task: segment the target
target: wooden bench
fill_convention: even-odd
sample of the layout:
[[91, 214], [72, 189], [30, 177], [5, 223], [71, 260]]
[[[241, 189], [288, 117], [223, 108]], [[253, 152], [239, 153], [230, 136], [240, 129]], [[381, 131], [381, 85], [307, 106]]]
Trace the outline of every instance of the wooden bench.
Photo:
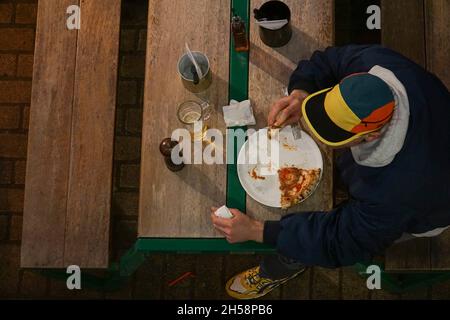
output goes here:
[[[86, 268], [108, 268], [109, 252], [110, 211], [115, 107], [121, 0], [39, 0], [38, 12], [29, 135], [24, 208], [21, 266], [29, 268], [59, 268], [74, 264]], [[81, 10], [81, 30], [68, 30], [66, 26], [67, 15], [66, 10], [71, 5], [79, 5]]]
[[[448, 59], [450, 31], [450, 23], [448, 19], [448, 12], [450, 12], [450, 2], [446, 0], [398, 0], [394, 1], [384, 0], [382, 4], [382, 38], [383, 44], [403, 54], [434, 73], [450, 88], [450, 60]], [[450, 229], [441, 235], [430, 239], [424, 238], [409, 241], [395, 245], [387, 251], [385, 263], [386, 271], [435, 271], [450, 270]]]

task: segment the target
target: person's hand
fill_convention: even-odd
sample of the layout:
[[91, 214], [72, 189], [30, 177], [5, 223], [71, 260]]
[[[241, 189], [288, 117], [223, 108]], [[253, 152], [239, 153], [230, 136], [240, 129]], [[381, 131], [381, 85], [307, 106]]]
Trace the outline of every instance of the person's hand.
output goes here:
[[231, 213], [233, 214], [233, 218], [229, 219], [218, 217], [213, 213], [219, 208], [211, 207], [211, 216], [212, 222], [216, 230], [223, 234], [229, 243], [238, 243], [248, 241], [254, 241], [262, 243], [263, 241], [263, 230], [264, 226], [263, 222], [253, 219], [244, 214], [236, 209], [230, 209]]
[[272, 126], [281, 127], [292, 124], [298, 123], [301, 117], [301, 107], [304, 100], [309, 94], [307, 92], [300, 90], [293, 90], [290, 95], [279, 100], [272, 105], [268, 117], [268, 126]]

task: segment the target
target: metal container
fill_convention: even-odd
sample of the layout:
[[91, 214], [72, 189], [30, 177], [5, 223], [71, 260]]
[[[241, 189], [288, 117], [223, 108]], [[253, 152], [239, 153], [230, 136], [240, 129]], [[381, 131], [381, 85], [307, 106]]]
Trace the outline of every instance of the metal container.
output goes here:
[[292, 30], [290, 22], [291, 18], [291, 12], [288, 6], [284, 3], [280, 1], [276, 0], [272, 0], [265, 3], [258, 9], [254, 9], [254, 15], [255, 19], [260, 21], [265, 19], [270, 21], [271, 20], [288, 20], [288, 23], [279, 29], [275, 30], [268, 29], [261, 26], [259, 26], [259, 34], [262, 41], [267, 45], [271, 47], [281, 47], [287, 44], [290, 40], [292, 36]]
[[183, 84], [185, 88], [191, 92], [196, 93], [202, 92], [206, 90], [211, 85], [212, 79], [209, 60], [208, 60], [207, 56], [200, 52], [194, 51], [192, 53], [194, 57], [202, 72], [203, 76], [196, 81], [194, 72], [192, 71], [195, 69], [192, 62], [189, 57], [187, 53], [183, 55], [180, 59], [178, 63], [178, 72], [181, 78]]

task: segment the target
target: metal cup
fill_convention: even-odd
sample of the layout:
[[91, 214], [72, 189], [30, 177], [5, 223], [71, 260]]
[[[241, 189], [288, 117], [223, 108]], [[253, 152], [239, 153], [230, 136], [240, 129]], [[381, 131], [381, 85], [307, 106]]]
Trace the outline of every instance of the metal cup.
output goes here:
[[285, 19], [289, 22], [281, 28], [277, 30], [272, 30], [259, 26], [259, 34], [262, 42], [271, 47], [281, 47], [287, 44], [290, 40], [292, 36], [292, 28], [290, 23], [291, 17], [291, 12], [288, 6], [284, 3], [280, 1], [276, 0], [272, 0], [265, 3], [258, 9], [254, 9], [254, 16], [256, 20], [260, 20], [264, 19], [271, 20], [280, 20]]
[[178, 62], [178, 72], [181, 78], [183, 84], [185, 88], [191, 92], [196, 93], [202, 92], [206, 90], [211, 85], [212, 79], [209, 60], [208, 60], [207, 56], [200, 52], [193, 51], [192, 53], [202, 72], [203, 76], [196, 79], [196, 73], [192, 71], [195, 70], [194, 66], [187, 53], [182, 56]]

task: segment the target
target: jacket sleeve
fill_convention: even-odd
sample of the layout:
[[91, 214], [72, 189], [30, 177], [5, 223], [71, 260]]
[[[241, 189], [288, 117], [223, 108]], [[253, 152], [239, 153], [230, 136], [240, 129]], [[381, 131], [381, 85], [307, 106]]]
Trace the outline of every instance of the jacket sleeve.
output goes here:
[[264, 243], [276, 245], [278, 253], [309, 266], [319, 266], [331, 268], [352, 265], [358, 262], [370, 261], [373, 256], [382, 252], [402, 235], [405, 222], [395, 214], [377, 205], [371, 206], [364, 205], [357, 201], [351, 200], [344, 205], [329, 212], [313, 212], [288, 215], [280, 221], [266, 221], [264, 229]]
[[300, 89], [310, 93], [316, 92], [320, 90], [332, 87], [341, 81], [345, 77], [353, 73], [362, 72], [368, 72], [375, 64], [361, 58], [363, 53], [370, 51], [384, 49], [380, 46], [366, 45], [349, 45], [342, 47], [330, 47], [323, 51], [316, 51], [309, 60], [300, 61], [297, 68], [293, 73], [290, 78], [288, 89], [289, 93], [296, 89]]

